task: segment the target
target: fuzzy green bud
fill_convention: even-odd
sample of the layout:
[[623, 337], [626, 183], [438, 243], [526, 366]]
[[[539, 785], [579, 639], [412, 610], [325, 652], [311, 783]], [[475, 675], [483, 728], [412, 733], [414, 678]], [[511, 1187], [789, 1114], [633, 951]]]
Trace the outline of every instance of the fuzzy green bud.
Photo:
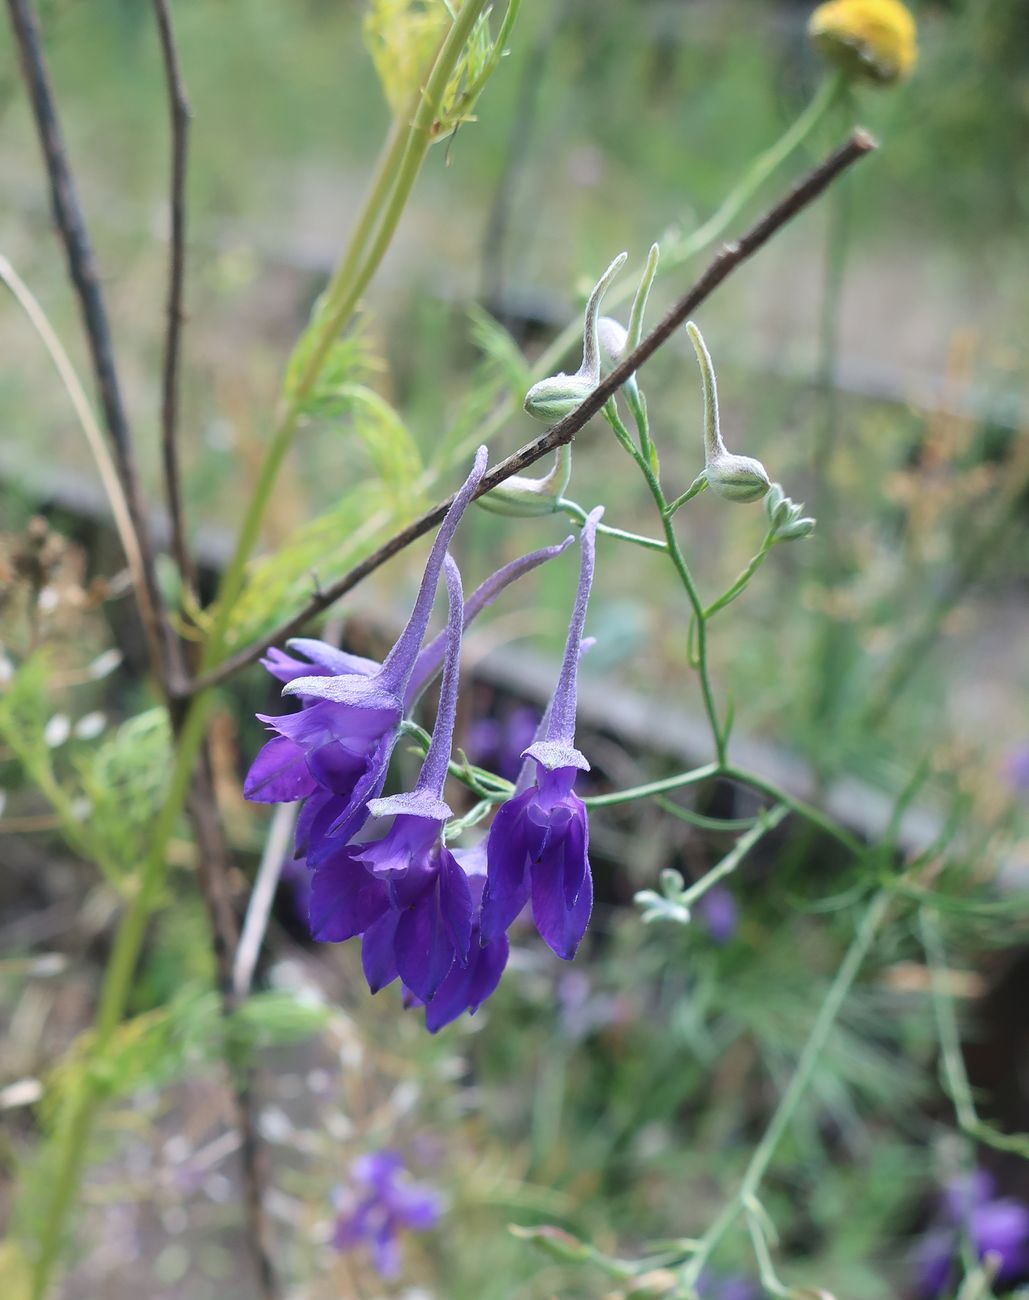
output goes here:
[[553, 425], [576, 409], [589, 395], [596, 385], [578, 374], [570, 375], [560, 373], [537, 382], [531, 387], [524, 400], [524, 408], [529, 415], [548, 424]]
[[747, 503], [761, 499], [768, 491], [770, 480], [762, 464], [754, 458], [724, 452], [715, 456], [708, 462], [705, 472], [708, 485], [712, 492], [728, 501], [736, 503]]
[[802, 517], [803, 503], [794, 503], [784, 492], [779, 483], [772, 483], [765, 498], [765, 508], [769, 523], [775, 542], [794, 540], [808, 536], [813, 532], [816, 522], [812, 517]]
[[556, 423], [576, 409], [596, 387], [600, 378], [600, 348], [598, 336], [598, 320], [600, 304], [609, 285], [627, 258], [627, 254], [623, 252], [612, 262], [591, 293], [585, 309], [582, 363], [578, 371], [571, 375], [560, 373], [537, 382], [529, 391], [524, 402], [524, 409], [533, 417], [550, 424]]
[[534, 517], [555, 513], [567, 487], [571, 473], [571, 447], [567, 444], [557, 449], [554, 464], [549, 473], [539, 480], [517, 474], [478, 499], [477, 505], [493, 513], [513, 517]]
[[704, 429], [705, 465], [703, 476], [709, 488], [717, 495], [728, 501], [736, 503], [749, 503], [763, 498], [771, 486], [767, 472], [761, 462], [751, 457], [735, 455], [726, 448], [720, 429], [717, 389], [713, 363], [698, 327], [691, 321], [686, 324], [687, 332], [696, 354], [701, 371], [704, 401]]

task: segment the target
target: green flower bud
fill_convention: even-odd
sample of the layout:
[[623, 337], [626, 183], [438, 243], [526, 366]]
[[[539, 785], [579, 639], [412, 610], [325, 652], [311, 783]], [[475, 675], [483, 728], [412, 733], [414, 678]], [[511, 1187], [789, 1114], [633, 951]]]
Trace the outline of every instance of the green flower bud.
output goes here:
[[525, 398], [524, 407], [528, 414], [549, 424], [554, 424], [575, 410], [596, 387], [600, 378], [600, 358], [598, 332], [599, 306], [607, 289], [628, 256], [624, 251], [612, 262], [591, 293], [585, 309], [583, 355], [579, 370], [571, 375], [560, 373], [542, 380], [532, 386]]
[[477, 505], [493, 513], [513, 517], [532, 517], [555, 513], [567, 487], [571, 472], [571, 446], [567, 444], [557, 449], [553, 467], [545, 477], [538, 479], [515, 475], [477, 500]]
[[531, 387], [524, 400], [524, 408], [528, 414], [548, 424], [554, 424], [572, 412], [589, 396], [596, 384], [578, 374], [570, 375], [560, 373], [537, 382]]
[[712, 491], [726, 500], [737, 503], [747, 503], [763, 498], [771, 486], [767, 472], [761, 463], [754, 458], [735, 455], [726, 448], [720, 430], [716, 380], [711, 358], [698, 327], [691, 321], [686, 323], [686, 329], [696, 353], [702, 376], [705, 412], [705, 467], [703, 476]]
[[816, 521], [810, 517], [802, 517], [803, 504], [794, 502], [787, 497], [778, 482], [771, 485], [765, 500], [765, 508], [774, 537], [775, 542], [799, 539], [808, 536], [813, 532]]

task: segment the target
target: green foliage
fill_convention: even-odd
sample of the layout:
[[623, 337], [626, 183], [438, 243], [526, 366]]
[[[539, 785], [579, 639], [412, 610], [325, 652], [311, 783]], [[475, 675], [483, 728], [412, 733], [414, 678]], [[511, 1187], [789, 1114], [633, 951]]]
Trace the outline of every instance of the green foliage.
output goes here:
[[423, 84], [426, 71], [449, 24], [449, 15], [444, 0], [372, 0], [364, 20], [365, 39], [388, 103], [395, 114], [399, 115], [407, 109], [412, 96]]
[[339, 415], [346, 405], [339, 394], [344, 385], [364, 381], [371, 372], [380, 368], [367, 336], [367, 319], [361, 316], [345, 335], [333, 341], [324, 357], [319, 361], [316, 381], [302, 392], [308, 381], [307, 370], [314, 362], [323, 331], [326, 308], [325, 295], [321, 295], [314, 305], [309, 322], [291, 352], [283, 381], [284, 396], [289, 400], [299, 401], [298, 414], [302, 416], [331, 418]]
[[156, 707], [131, 718], [91, 751], [79, 755], [75, 761], [83, 793], [89, 801], [91, 830], [100, 861], [112, 867], [124, 878], [131, 877], [138, 868], [147, 846], [153, 822], [164, 796], [171, 757], [171, 739], [166, 709]]

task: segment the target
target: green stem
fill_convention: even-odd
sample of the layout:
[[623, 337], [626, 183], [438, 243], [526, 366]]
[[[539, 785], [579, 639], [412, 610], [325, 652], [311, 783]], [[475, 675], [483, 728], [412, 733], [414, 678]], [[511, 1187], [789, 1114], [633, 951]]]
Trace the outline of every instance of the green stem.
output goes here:
[[732, 850], [724, 856], [718, 864], [688, 888], [675, 900], [688, 909], [724, 878], [733, 873], [752, 848], [768, 833], [780, 824], [790, 811], [783, 803], [761, 816], [756, 824], [738, 839]]
[[791, 795], [772, 782], [736, 765], [725, 764], [720, 767], [718, 774], [730, 780], [736, 780], [766, 795], [774, 800], [785, 804], [794, 812], [833, 838], [855, 856], [862, 856], [866, 850], [862, 842], [813, 805]]
[[203, 668], [210, 668], [221, 655], [232, 611], [243, 584], [246, 565], [256, 544], [265, 513], [283, 461], [293, 441], [301, 411], [332, 344], [350, 317], [387, 251], [431, 144], [445, 91], [473, 27], [489, 0], [467, 0], [443, 41], [408, 128], [404, 131], [399, 119], [391, 131], [363, 211], [347, 251], [326, 292], [318, 339], [273, 433], [239, 533], [235, 550], [221, 584], [213, 629], [205, 650]]
[[971, 1138], [1001, 1151], [1015, 1153], [1029, 1160], [1029, 1134], [1005, 1134], [998, 1131], [979, 1117], [964, 1063], [959, 1030], [952, 1000], [944, 986], [947, 970], [946, 954], [936, 917], [928, 907], [923, 906], [919, 911], [919, 922], [922, 942], [931, 974], [931, 993], [946, 1089], [953, 1103], [960, 1128]]
[[[599, 523], [597, 527], [598, 533], [651, 550], [664, 552], [668, 549], [664, 541], [644, 536]], [[581, 524], [585, 522], [589, 513], [575, 502], [561, 497], [556, 504], [558, 509], [569, 515], [572, 519]]]
[[715, 1248], [748, 1204], [755, 1200], [770, 1163], [810, 1084], [815, 1070], [845, 1001], [883, 923], [889, 906], [890, 896], [886, 890], [874, 896], [859, 925], [858, 930], [840, 966], [818, 1014], [793, 1075], [761, 1140], [750, 1159], [736, 1193], [725, 1206], [701, 1240], [699, 1248], [681, 1271], [679, 1295], [694, 1296], [696, 1283]]
[[703, 606], [689, 567], [677, 539], [667, 501], [655, 470], [636, 445], [618, 414], [613, 399], [604, 407], [604, 414], [619, 441], [634, 460], [643, 475], [656, 505], [664, 533], [667, 552], [685, 590], [697, 624], [697, 656], [696, 667], [700, 680], [703, 699], [719, 766], [725, 766], [727, 739], [719, 718], [711, 684], [707, 656], [707, 640]]
[[826, 79], [801, 114], [777, 141], [753, 161], [741, 179], [713, 215], [686, 240], [672, 255], [680, 262], [689, 258], [718, 239], [761, 187], [808, 138], [842, 96], [848, 82], [846, 75], [840, 71]]
[[661, 794], [690, 785], [699, 783], [719, 775], [721, 770], [718, 764], [712, 763], [672, 777], [643, 785], [613, 792], [603, 795], [587, 797], [582, 800], [589, 809], [614, 806]]
[[728, 590], [705, 610], [704, 616], [707, 620], [734, 601], [745, 589], [770, 552], [774, 543], [774, 533], [769, 531], [760, 549], [752, 558]]
[[[683, 241], [663, 249], [658, 274], [664, 274], [679, 267], [702, 252], [724, 235], [733, 221], [767, 180], [801, 147], [842, 96], [846, 80], [838, 73], [824, 81], [807, 106], [778, 140], [752, 162], [741, 181], [712, 217]], [[581, 336], [581, 325], [572, 321], [537, 360], [533, 374], [537, 378], [552, 374]], [[635, 286], [631, 280], [620, 286], [614, 286], [608, 292], [605, 306], [608, 313], [635, 293]], [[506, 404], [489, 424], [490, 432], [500, 429], [510, 414], [510, 404]], [[480, 440], [488, 440], [488, 434], [483, 432]]]
[[[91, 1061], [101, 1061], [126, 1008], [146, 928], [164, 877], [166, 847], [188, 793], [196, 755], [203, 738], [208, 694], [198, 695], [185, 719], [167, 794], [157, 820], [149, 854], [145, 860], [137, 888], [122, 917], [105, 973], [90, 1051]], [[53, 1191], [43, 1226], [32, 1278], [31, 1300], [44, 1300], [59, 1252], [65, 1223], [80, 1181], [82, 1166], [98, 1101], [97, 1081], [89, 1068], [79, 1082], [60, 1140], [60, 1159], [55, 1173]]]

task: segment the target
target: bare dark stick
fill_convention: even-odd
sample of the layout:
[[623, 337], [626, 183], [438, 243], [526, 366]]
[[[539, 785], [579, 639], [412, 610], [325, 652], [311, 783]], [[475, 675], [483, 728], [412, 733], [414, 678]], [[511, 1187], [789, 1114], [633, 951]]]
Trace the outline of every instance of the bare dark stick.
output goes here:
[[167, 312], [162, 390], [162, 451], [166, 498], [170, 519], [172, 551], [184, 586], [195, 593], [196, 586], [195, 569], [187, 540], [178, 447], [178, 383], [183, 320], [183, 299], [186, 243], [186, 217], [185, 194], [188, 143], [191, 113], [181, 72], [167, 0], [153, 0], [168, 90], [172, 146], [170, 188], [170, 243]]
[[7, 0], [12, 26], [33, 111], [49, 182], [53, 215], [66, 254], [70, 276], [79, 301], [102, 409], [141, 557], [145, 589], [138, 593], [140, 612], [154, 668], [163, 681], [167, 677], [173, 689], [182, 683], [176, 647], [166, 620], [156, 580], [154, 554], [147, 526], [128, 424], [118, 382], [107, 315], [94, 264], [93, 252], [73, 183], [43, 55], [32, 0]]
[[[875, 141], [865, 130], [857, 129], [844, 144], [807, 175], [739, 240], [723, 246], [697, 281], [628, 357], [622, 360], [580, 406], [538, 438], [530, 442], [484, 474], [476, 496], [482, 496], [513, 475], [518, 474], [555, 449], [572, 441], [575, 435], [639, 367], [650, 358], [732, 272], [755, 253], [782, 227], [813, 202], [838, 176], [876, 147]], [[276, 644], [281, 644], [384, 564], [438, 524], [454, 499], [450, 496], [410, 523], [338, 580], [316, 594], [304, 608], [259, 641], [226, 658], [218, 666], [194, 680], [186, 694], [192, 694], [224, 682]]]

